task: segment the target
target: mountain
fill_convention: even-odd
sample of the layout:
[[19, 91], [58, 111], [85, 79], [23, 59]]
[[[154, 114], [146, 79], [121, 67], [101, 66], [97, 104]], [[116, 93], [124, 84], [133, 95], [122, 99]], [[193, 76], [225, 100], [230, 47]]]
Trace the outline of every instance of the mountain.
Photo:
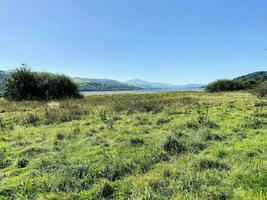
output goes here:
[[154, 82], [150, 82], [138, 79], [131, 79], [133, 80], [129, 80], [126, 82], [127, 84], [142, 88], [147, 89], [179, 89], [183, 90], [194, 89], [200, 89], [205, 85], [201, 84], [195, 84], [179, 85], [175, 85], [163, 83]]
[[124, 83], [115, 80], [105, 79], [94, 79], [86, 78], [74, 77], [73, 80], [79, 85], [79, 89], [82, 91], [96, 91], [115, 90], [130, 90], [141, 89], [141, 88]]
[[145, 89], [151, 89], [155, 88], [159, 89], [158, 88], [162, 89], [167, 88], [171, 88], [172, 86], [173, 85], [164, 83], [152, 82], [148, 82], [143, 80], [137, 79], [134, 79], [126, 81], [127, 84], [131, 85]]
[[258, 82], [262, 82], [267, 80], [267, 71], [257, 71], [259, 72], [255, 72], [245, 75], [235, 78], [234, 80], [245, 81], [252, 80], [256, 80]]

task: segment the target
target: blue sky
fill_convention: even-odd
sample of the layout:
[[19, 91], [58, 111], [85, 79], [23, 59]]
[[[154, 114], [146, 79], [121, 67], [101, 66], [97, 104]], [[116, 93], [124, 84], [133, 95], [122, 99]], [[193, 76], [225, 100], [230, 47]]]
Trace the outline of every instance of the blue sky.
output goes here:
[[26, 63], [31, 66], [33, 70], [65, 73], [72, 76], [115, 79], [123, 81], [134, 78], [138, 78], [153, 81], [181, 84], [192, 83], [206, 83], [218, 78], [229, 78], [260, 70], [267, 70], [267, 11], [267, 0], [261, 0], [112, 0], [0, 0], [0, 69], [13, 69], [21, 63]]

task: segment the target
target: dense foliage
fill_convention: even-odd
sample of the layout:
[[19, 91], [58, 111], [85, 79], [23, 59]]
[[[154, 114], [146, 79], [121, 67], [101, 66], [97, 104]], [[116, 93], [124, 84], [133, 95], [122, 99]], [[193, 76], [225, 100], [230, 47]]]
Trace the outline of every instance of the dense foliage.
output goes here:
[[267, 81], [264, 82], [256, 86], [254, 89], [255, 94], [260, 97], [266, 97], [267, 95]]
[[140, 199], [163, 199], [254, 200], [266, 200], [267, 188], [267, 162], [266, 158], [267, 146], [267, 101], [245, 92], [230, 92], [217, 94], [202, 92], [165, 92], [167, 93], [144, 94], [89, 95], [82, 99], [70, 99], [46, 102], [42, 101], [8, 101], [0, 98], [0, 199], [64, 199], [68, 200], [77, 199], [127, 199], [131, 200]]
[[230, 91], [246, 90], [250, 90], [256, 93], [257, 88], [260, 87], [261, 87], [260, 84], [267, 80], [267, 73], [266, 71], [262, 71], [260, 72], [255, 72], [247, 75], [241, 76], [231, 80], [223, 79], [225, 80], [218, 80], [211, 83], [206, 86], [206, 90], [211, 92]]
[[229, 91], [233, 91], [246, 89], [246, 84], [242, 83], [244, 82], [233, 80], [229, 80], [223, 79], [225, 80], [218, 80], [211, 83], [206, 86], [206, 90], [212, 92]]
[[235, 78], [234, 80], [245, 81], [251, 80], [255, 80], [259, 82], [263, 82], [267, 80], [267, 71], [257, 71], [259, 72], [255, 72], [245, 75]]
[[4, 83], [4, 96], [10, 99], [18, 100], [33, 99], [43, 99], [41, 100], [57, 99], [69, 97], [79, 97], [78, 86], [68, 77], [64, 75], [53, 74], [49, 73], [42, 73], [32, 72], [27, 66], [23, 66], [17, 69], [13, 72], [12, 72], [5, 78]]

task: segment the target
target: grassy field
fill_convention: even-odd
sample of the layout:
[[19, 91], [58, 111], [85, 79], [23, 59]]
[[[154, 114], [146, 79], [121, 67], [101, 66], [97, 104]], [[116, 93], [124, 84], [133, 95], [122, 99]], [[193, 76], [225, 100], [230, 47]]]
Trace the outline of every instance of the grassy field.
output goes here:
[[37, 102], [32, 101], [12, 102], [0, 99], [0, 199], [141, 199], [147, 200], [154, 199], [216, 199], [220, 200], [231, 199], [267, 199], [267, 100], [258, 99], [250, 94], [241, 92], [233, 93], [175, 92], [166, 93], [140, 94], [91, 95], [79, 100], [68, 100], [57, 102]]

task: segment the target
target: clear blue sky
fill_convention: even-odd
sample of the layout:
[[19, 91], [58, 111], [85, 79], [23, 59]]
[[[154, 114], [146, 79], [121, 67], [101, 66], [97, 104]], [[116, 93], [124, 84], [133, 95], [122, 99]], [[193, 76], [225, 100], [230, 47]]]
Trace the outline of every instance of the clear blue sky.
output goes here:
[[72, 76], [115, 79], [123, 81], [133, 78], [138, 78], [147, 80], [180, 84], [189, 83], [206, 83], [217, 78], [229, 78], [259, 70], [267, 70], [267, 11], [267, 0], [262, 0], [0, 0], [0, 69], [12, 69], [22, 63], [26, 63], [31, 66], [33, 70], [65, 73]]

